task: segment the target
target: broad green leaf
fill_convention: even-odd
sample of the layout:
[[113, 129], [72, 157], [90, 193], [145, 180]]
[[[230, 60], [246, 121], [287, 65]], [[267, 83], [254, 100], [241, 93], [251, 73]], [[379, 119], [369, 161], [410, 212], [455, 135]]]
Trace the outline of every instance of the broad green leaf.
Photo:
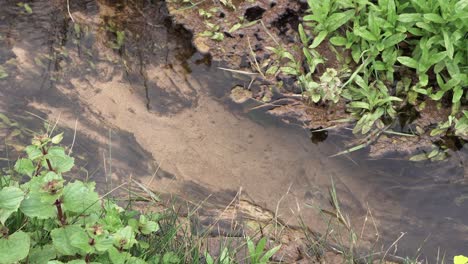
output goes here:
[[6, 238], [0, 238], [0, 264], [8, 264], [15, 263], [27, 257], [29, 252], [30, 246], [30, 238], [28, 234], [22, 231], [17, 231], [11, 235]]
[[0, 223], [5, 224], [5, 222], [11, 214], [17, 211], [21, 203], [21, 202], [24, 198], [24, 192], [20, 189], [17, 187], [9, 186], [11, 187], [6, 187], [0, 190]]
[[27, 154], [29, 159], [32, 160], [36, 160], [38, 158], [42, 157], [42, 152], [37, 146], [31, 145], [27, 147], [26, 146], [25, 150]]
[[18, 159], [16, 163], [15, 164], [14, 168], [18, 173], [32, 177], [33, 173], [35, 172], [35, 168], [31, 160], [22, 158], [24, 159]]
[[131, 254], [127, 252], [123, 251], [124, 252], [119, 252], [115, 247], [111, 247], [108, 251], [108, 253], [109, 257], [113, 264], [124, 264], [128, 262], [131, 257]]
[[113, 238], [105, 237], [99, 237], [95, 239], [95, 245], [94, 245], [97, 251], [103, 252], [109, 250], [112, 246], [113, 248]]
[[80, 253], [81, 250], [72, 244], [72, 235], [75, 234], [85, 232], [82, 228], [76, 225], [70, 225], [65, 227], [57, 228], [51, 231], [51, 236], [53, 244], [55, 248], [60, 254], [65, 255], [74, 255]]
[[312, 44], [308, 47], [311, 49], [313, 49], [315, 48], [321, 44], [328, 34], [328, 32], [326, 31], [321, 31], [314, 39]]
[[81, 228], [80, 229], [79, 231], [77, 230], [70, 235], [70, 245], [76, 248], [80, 251], [82, 255], [86, 254], [91, 253], [95, 250], [93, 248], [89, 243], [90, 239], [85, 230]]
[[119, 248], [128, 249], [132, 247], [137, 242], [135, 238], [135, 234], [130, 226], [126, 226], [128, 227], [123, 228], [116, 232], [114, 236], [114, 245], [118, 247]]
[[139, 229], [142, 234], [147, 235], [148, 235], [159, 230], [159, 226], [156, 222], [145, 219], [147, 218], [143, 215], [140, 215], [139, 224]]
[[62, 205], [64, 210], [76, 213], [85, 213], [94, 212], [100, 209], [100, 201], [99, 196], [94, 190], [96, 184], [92, 182], [84, 183], [80, 181], [76, 181], [65, 186], [63, 190], [63, 194]]
[[418, 67], [418, 62], [415, 60], [413, 58], [404, 56], [401, 56], [396, 59], [401, 63], [401, 64], [411, 68], [417, 69]]
[[[74, 158], [71, 157], [67, 155], [62, 147], [55, 146], [49, 148], [47, 153], [46, 158], [49, 159], [53, 169], [58, 173], [62, 173], [70, 171], [74, 165]], [[43, 165], [47, 166], [46, 164]]]
[[30, 264], [41, 264], [46, 263], [50, 260], [56, 258], [57, 254], [55, 249], [52, 244], [48, 244], [44, 246], [42, 246], [42, 247], [38, 245], [34, 247], [30, 250], [29, 257], [28, 259]]
[[25, 215], [32, 218], [36, 217], [39, 219], [47, 219], [55, 217], [57, 213], [56, 208], [53, 203], [45, 201], [41, 201], [41, 195], [36, 192], [31, 192], [27, 198], [23, 200], [21, 204], [20, 209]]

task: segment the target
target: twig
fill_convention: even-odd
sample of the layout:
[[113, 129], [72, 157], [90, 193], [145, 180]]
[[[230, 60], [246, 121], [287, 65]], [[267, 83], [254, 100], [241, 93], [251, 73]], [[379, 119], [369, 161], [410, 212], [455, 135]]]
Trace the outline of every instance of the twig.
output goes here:
[[78, 119], [76, 119], [75, 122], [74, 133], [72, 143], [68, 154], [69, 156], [72, 152], [72, 148], [73, 149], [76, 137], [77, 127], [77, 123]]
[[69, 16], [71, 19], [74, 24], [75, 22], [75, 21], [70, 11], [69, 0], [67, 0], [67, 9]]

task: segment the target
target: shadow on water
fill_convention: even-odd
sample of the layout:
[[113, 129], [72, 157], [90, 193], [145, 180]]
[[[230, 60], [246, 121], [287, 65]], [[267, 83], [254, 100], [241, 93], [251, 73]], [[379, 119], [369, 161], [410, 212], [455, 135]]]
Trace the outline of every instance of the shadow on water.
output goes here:
[[[368, 160], [365, 151], [337, 158], [328, 158], [344, 148], [344, 141], [349, 135], [340, 131], [306, 131], [292, 119], [286, 123], [260, 109], [252, 110], [259, 102], [248, 101], [243, 104], [233, 104], [229, 98], [230, 89], [236, 85], [247, 87], [251, 80], [245, 76], [236, 76], [218, 69], [219, 64], [196, 52], [191, 44], [191, 34], [172, 22], [162, 1], [89, 1], [70, 1], [70, 8], [76, 23], [72, 23], [65, 6], [59, 1], [36, 1], [29, 3], [34, 13], [30, 14], [16, 2], [0, 0], [0, 101], [0, 111], [20, 125], [16, 126], [1, 125], [0, 130], [5, 143], [0, 149], [5, 166], [19, 155], [20, 145], [27, 142], [30, 131], [44, 131], [43, 119], [53, 120], [60, 117], [58, 130], [66, 132], [65, 144], [71, 144], [76, 121], [78, 128], [74, 150], [80, 168], [75, 175], [92, 179], [105, 186], [111, 181], [124, 181], [131, 176], [150, 183], [156, 170], [155, 190], [175, 192], [199, 200], [213, 193], [212, 202], [225, 206], [241, 187], [259, 205], [274, 209], [278, 206], [280, 214], [294, 224], [297, 215], [289, 212], [299, 205], [308, 225], [320, 228], [320, 222], [309, 213], [311, 204], [321, 207], [328, 204], [327, 195], [331, 177], [335, 181], [343, 207], [357, 226], [361, 225], [369, 207], [379, 228], [380, 241], [388, 246], [403, 232], [407, 233], [398, 242], [398, 254], [413, 256], [422, 244], [424, 255], [434, 260], [439, 246], [450, 256], [463, 252], [468, 244], [468, 186], [466, 182], [467, 148], [459, 145], [446, 161], [413, 163], [396, 156], [378, 160]], [[409, 116], [402, 119], [402, 130], [407, 129], [406, 120], [414, 117]]]

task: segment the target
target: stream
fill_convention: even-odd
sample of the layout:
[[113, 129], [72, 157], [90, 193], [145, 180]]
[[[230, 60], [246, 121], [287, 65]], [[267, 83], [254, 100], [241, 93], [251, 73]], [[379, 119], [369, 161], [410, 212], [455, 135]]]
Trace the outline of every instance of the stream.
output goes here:
[[372, 246], [377, 239], [384, 252], [392, 245], [390, 253], [412, 257], [418, 254], [433, 264], [439, 251], [450, 259], [456, 254], [468, 254], [468, 147], [452, 153], [447, 160], [438, 162], [411, 162], [397, 155], [371, 161], [364, 151], [337, 157], [329, 157], [343, 150], [350, 133], [341, 131], [313, 134], [293, 122], [285, 122], [269, 115], [254, 100], [235, 105], [229, 97], [231, 88], [237, 85], [248, 86], [251, 77], [219, 69], [223, 65], [195, 51], [191, 43], [191, 34], [178, 25], [174, 25], [162, 1], [111, 1], [73, 0], [67, 9], [66, 1], [38, 0], [27, 2], [0, 0], [0, 112], [9, 118], [0, 122], [0, 162], [5, 167], [20, 154], [21, 146], [28, 141], [28, 130], [39, 131], [43, 128], [43, 119], [57, 121], [57, 129], [65, 132], [65, 145], [75, 142], [73, 151], [80, 169], [68, 177], [87, 178], [111, 189], [129, 178], [137, 179], [159, 192], [172, 193], [198, 202], [210, 196], [209, 202], [225, 206], [240, 192], [260, 206], [276, 212], [285, 223], [297, 226], [299, 217], [313, 230], [324, 231], [327, 223], [317, 214], [317, 208], [329, 208], [328, 191], [333, 180], [344, 213], [348, 215], [358, 235], [364, 237], [366, 247]]

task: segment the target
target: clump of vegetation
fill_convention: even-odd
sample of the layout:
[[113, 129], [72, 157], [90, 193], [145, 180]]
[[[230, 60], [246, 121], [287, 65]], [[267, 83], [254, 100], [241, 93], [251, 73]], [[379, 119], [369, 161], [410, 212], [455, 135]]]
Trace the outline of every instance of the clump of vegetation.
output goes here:
[[[34, 137], [31, 145], [25, 148], [28, 157], [19, 159], [14, 166], [14, 172], [0, 178], [0, 222], [2, 231], [0, 241], [0, 263], [14, 263], [21, 261], [32, 263], [63, 263], [87, 263], [91, 262], [114, 263], [145, 263], [149, 261], [155, 262], [158, 255], [149, 253], [150, 247], [148, 243], [160, 227], [157, 221], [160, 217], [156, 214], [143, 215], [135, 211], [126, 211], [111, 200], [99, 196], [95, 190], [95, 183], [76, 180], [67, 184], [62, 175], [70, 171], [74, 165], [74, 159], [65, 153], [65, 148], [58, 146], [63, 137], [61, 133], [51, 138], [46, 135]], [[24, 182], [20, 176], [27, 176], [28, 180]]]
[[[283, 69], [283, 73], [297, 76], [299, 85], [304, 88], [304, 93], [310, 97], [313, 102], [335, 102], [341, 98], [348, 102], [348, 110], [358, 121], [353, 132], [365, 134], [376, 127], [382, 129], [384, 120], [394, 120], [399, 110], [409, 104], [422, 111], [428, 101], [435, 101], [440, 108], [449, 104], [452, 110], [447, 122], [439, 124], [430, 134], [434, 136], [449, 132], [462, 136], [467, 136], [468, 120], [462, 107], [468, 100], [466, 91], [468, 86], [468, 48], [467, 44], [468, 20], [468, 2], [463, 0], [440, 1], [413, 0], [409, 1], [395, 0], [363, 1], [343, 0], [331, 0], [317, 1], [309, 0], [307, 13], [303, 18], [304, 23], [298, 27], [304, 58], [304, 64], [293, 57], [287, 67], [298, 65], [292, 69]], [[322, 85], [314, 75], [317, 64], [324, 62], [317, 59], [320, 46], [329, 44], [331, 49], [338, 49], [337, 54], [350, 54], [343, 60], [348, 63], [343, 68], [354, 68], [354, 72], [349, 76], [338, 76], [344, 80], [342, 86], [329, 96], [324, 96], [329, 88]]]

